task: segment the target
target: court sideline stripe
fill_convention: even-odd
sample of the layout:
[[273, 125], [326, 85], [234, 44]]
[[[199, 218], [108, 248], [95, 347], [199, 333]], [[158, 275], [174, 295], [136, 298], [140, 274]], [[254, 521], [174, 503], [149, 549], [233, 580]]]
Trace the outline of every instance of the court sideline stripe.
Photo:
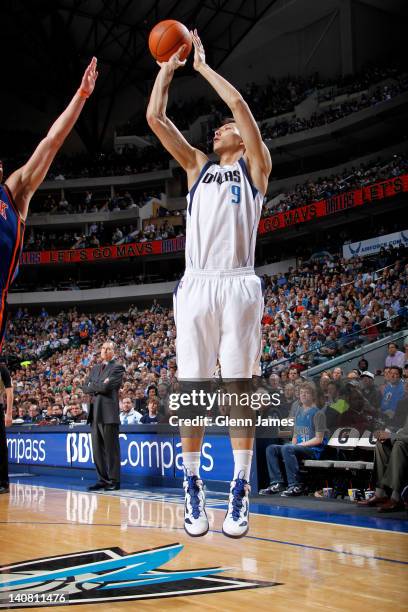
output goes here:
[[[254, 540], [268, 542], [319, 551], [345, 555], [371, 560], [375, 560], [405, 565], [408, 565], [408, 561], [399, 560], [383, 557], [365, 555], [348, 551], [340, 551], [335, 549], [291, 542], [269, 538], [265, 538], [258, 536], [248, 535], [244, 538]], [[47, 525], [59, 525], [83, 527], [121, 527], [121, 524], [106, 524], [63, 522], [50, 522], [32, 521], [28, 522], [20, 521], [0, 521], [0, 524]], [[185, 531], [183, 527], [173, 527], [141, 525], [126, 525], [127, 528], [144, 529], [167, 529], [172, 531], [177, 530]], [[222, 530], [211, 530], [210, 528], [209, 533], [217, 533], [222, 534]]]

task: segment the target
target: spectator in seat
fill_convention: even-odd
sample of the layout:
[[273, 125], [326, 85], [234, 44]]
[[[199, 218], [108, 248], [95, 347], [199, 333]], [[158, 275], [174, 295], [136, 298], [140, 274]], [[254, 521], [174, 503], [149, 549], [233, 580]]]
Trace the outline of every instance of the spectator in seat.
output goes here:
[[287, 383], [284, 387], [284, 391], [280, 401], [279, 410], [280, 416], [283, 418], [287, 417], [291, 411], [293, 406], [296, 401], [297, 403], [295, 392], [295, 385], [292, 383]]
[[146, 412], [147, 408], [146, 407], [146, 399], [143, 392], [139, 387], [138, 389], [136, 389], [135, 395], [134, 410], [142, 415]]
[[154, 398], [157, 398], [158, 394], [157, 386], [154, 384], [152, 384], [148, 386], [147, 391], [147, 403], [150, 399]]
[[42, 402], [42, 418], [47, 421], [51, 421], [53, 419], [52, 414], [52, 405], [48, 399], [49, 398], [44, 398]]
[[341, 395], [341, 387], [337, 381], [330, 381], [327, 388], [327, 399], [324, 408], [327, 428], [330, 433], [333, 433], [338, 426], [342, 415], [346, 415], [346, 414], [349, 409], [349, 404]]
[[160, 406], [160, 414], [162, 415], [166, 415], [168, 411], [169, 390], [169, 386], [166, 382], [161, 382], [158, 386], [158, 395]]
[[272, 391], [272, 392], [281, 394], [282, 395], [283, 392], [279, 375], [274, 373], [269, 376], [269, 384]]
[[[282, 496], [295, 496], [302, 495], [305, 490], [300, 476], [299, 459], [315, 459], [319, 458], [327, 442], [325, 437], [326, 429], [326, 419], [323, 411], [319, 410], [316, 404], [316, 393], [314, 385], [310, 383], [303, 383], [300, 388], [300, 405], [292, 415], [295, 420], [293, 435], [291, 443], [283, 445], [273, 444], [269, 445], [266, 450], [267, 463], [270, 479], [270, 484], [267, 488], [260, 491], [260, 495], [267, 495], [281, 493]], [[283, 463], [286, 472], [282, 471], [281, 462]], [[287, 480], [287, 487], [284, 485]]]
[[399, 367], [390, 367], [389, 372], [389, 381], [384, 388], [381, 404], [381, 412], [386, 421], [391, 420], [394, 416], [398, 402], [401, 400], [404, 394], [404, 386], [401, 378], [402, 372]]
[[390, 368], [395, 366], [399, 368], [403, 369], [405, 364], [405, 356], [404, 352], [400, 351], [395, 343], [392, 342], [388, 344], [388, 354], [385, 361], [385, 366]]
[[140, 422], [142, 417], [142, 414], [134, 409], [134, 405], [130, 397], [125, 397], [122, 402], [121, 410], [119, 415], [121, 424], [126, 425], [136, 424]]
[[364, 372], [368, 371], [369, 367], [368, 361], [364, 358], [361, 358], [358, 363], [358, 370], [359, 368], [360, 372]]
[[40, 415], [40, 410], [38, 405], [34, 403], [31, 403], [28, 410], [29, 418], [26, 423], [30, 423], [35, 424], [40, 422], [43, 418], [41, 414]]
[[288, 380], [291, 382], [289, 383], [294, 383], [300, 378], [300, 374], [298, 368], [296, 367], [291, 366], [289, 369], [288, 374]]
[[373, 419], [377, 416], [377, 412], [365, 398], [362, 392], [361, 386], [359, 380], [353, 379], [348, 381], [344, 388], [343, 396], [349, 406], [349, 410], [340, 417], [338, 424], [339, 427], [353, 427], [362, 432], [373, 423]]
[[68, 413], [67, 411], [66, 420], [68, 422], [73, 422], [75, 423], [86, 422], [88, 414], [83, 410], [81, 405], [78, 403], [73, 403], [70, 407]]
[[18, 410], [18, 414], [16, 418], [20, 421], [26, 422], [30, 422], [30, 417], [27, 413], [27, 411], [25, 407], [23, 406], [19, 406]]
[[358, 505], [371, 508], [376, 507], [379, 512], [393, 512], [402, 510], [405, 507], [401, 500], [401, 493], [408, 483], [408, 417], [404, 426], [395, 434], [388, 431], [381, 431], [377, 433], [377, 440], [375, 449], [374, 472], [375, 495], [371, 499], [358, 502]]
[[374, 381], [374, 374], [367, 370], [362, 372], [360, 376], [361, 390], [363, 395], [370, 405], [378, 411], [380, 406], [382, 397], [380, 392], [377, 388]]
[[[380, 385], [380, 391], [382, 395], [384, 392], [385, 387], [390, 383], [390, 373], [391, 369], [388, 367], [384, 367], [383, 374], [384, 381], [382, 385]], [[381, 370], [377, 370], [377, 374], [379, 375], [381, 374]]]
[[[324, 345], [319, 348], [318, 353], [315, 359], [318, 363], [323, 363], [329, 359], [331, 359], [338, 355], [340, 351], [339, 346], [337, 339], [337, 332], [333, 329], [329, 334], [329, 336]], [[341, 373], [341, 368], [334, 368], [339, 369]]]
[[159, 400], [155, 397], [151, 397], [148, 401], [147, 406], [148, 412], [141, 417], [140, 424], [155, 424], [159, 422], [159, 417], [158, 413], [160, 405]]
[[63, 414], [63, 407], [60, 403], [56, 403], [53, 405], [52, 412], [52, 418], [59, 423], [61, 423], [65, 422], [65, 418]]
[[284, 354], [284, 353], [279, 347], [276, 351], [276, 356], [274, 360], [273, 359], [271, 364], [274, 371], [274, 372], [278, 373], [282, 373], [287, 366], [288, 361]]

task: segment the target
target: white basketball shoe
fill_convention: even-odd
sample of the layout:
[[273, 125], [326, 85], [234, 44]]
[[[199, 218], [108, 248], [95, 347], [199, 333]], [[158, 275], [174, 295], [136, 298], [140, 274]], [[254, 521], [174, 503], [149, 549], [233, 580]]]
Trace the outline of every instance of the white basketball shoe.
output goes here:
[[188, 476], [186, 473], [183, 485], [185, 493], [184, 520], [184, 528], [188, 535], [195, 537], [205, 536], [209, 529], [208, 519], [205, 510], [205, 495], [203, 485], [203, 481], [194, 475]]
[[250, 485], [246, 480], [239, 477], [231, 482], [228, 509], [223, 523], [222, 532], [227, 536], [233, 538], [241, 538], [247, 534], [249, 527], [249, 499]]

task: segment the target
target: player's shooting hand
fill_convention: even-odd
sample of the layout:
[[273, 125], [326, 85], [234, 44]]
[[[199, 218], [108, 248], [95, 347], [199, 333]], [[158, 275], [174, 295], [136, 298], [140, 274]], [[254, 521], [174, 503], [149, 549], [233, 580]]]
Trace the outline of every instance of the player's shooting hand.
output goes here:
[[98, 77], [97, 64], [97, 58], [93, 57], [90, 63], [86, 69], [83, 76], [81, 84], [80, 89], [89, 96], [91, 95], [94, 89], [97, 77]]
[[193, 31], [189, 31], [192, 37], [192, 41], [194, 46], [194, 62], [193, 66], [195, 70], [199, 70], [203, 66], [206, 64], [205, 57], [205, 51], [203, 45], [199, 36], [196, 29]]
[[167, 62], [161, 62], [157, 61], [157, 64], [162, 68], [169, 71], [169, 72], [173, 72], [177, 69], [181, 67], [185, 66], [187, 60], [181, 60], [180, 57], [186, 46], [187, 45], [182, 45], [177, 51], [177, 52], [172, 55]]

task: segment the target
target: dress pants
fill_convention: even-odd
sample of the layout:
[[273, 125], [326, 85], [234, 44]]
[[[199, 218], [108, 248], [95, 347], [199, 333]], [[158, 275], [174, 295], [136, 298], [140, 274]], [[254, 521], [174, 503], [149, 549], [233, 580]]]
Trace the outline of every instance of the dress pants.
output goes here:
[[94, 461], [100, 483], [115, 484], [120, 484], [120, 455], [119, 432], [119, 425], [110, 423], [108, 424], [93, 422], [91, 426], [92, 448]]
[[408, 444], [400, 440], [396, 440], [393, 444], [388, 440], [382, 443], [377, 441], [375, 449], [374, 471], [375, 485], [382, 488], [386, 487], [392, 490], [401, 493], [403, 489], [408, 483]]

